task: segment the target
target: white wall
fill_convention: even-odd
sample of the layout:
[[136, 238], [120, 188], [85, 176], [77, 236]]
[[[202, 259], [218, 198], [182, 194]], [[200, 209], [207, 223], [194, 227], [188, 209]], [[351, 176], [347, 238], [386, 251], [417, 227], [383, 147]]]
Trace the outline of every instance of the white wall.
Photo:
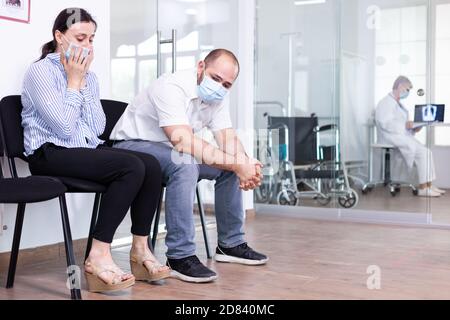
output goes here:
[[[0, 53], [0, 97], [20, 94], [24, 74], [29, 65], [39, 58], [41, 46], [52, 39], [51, 31], [53, 23], [58, 13], [66, 7], [81, 7], [87, 9], [95, 18], [99, 26], [97, 33], [95, 44], [96, 59], [91, 67], [99, 78], [102, 98], [110, 97], [110, 31], [109, 0], [103, 0], [90, 1], [86, 0], [39, 0], [32, 3], [30, 24], [24, 24], [0, 19], [0, 42], [2, 46]], [[53, 200], [45, 203], [29, 205], [25, 218], [21, 248], [28, 248], [51, 244], [63, 241], [58, 202]], [[68, 200], [69, 213], [72, 227], [73, 238], [78, 239], [87, 237], [94, 196], [86, 195], [69, 195]], [[10, 251], [14, 226], [16, 206], [6, 205], [3, 213], [3, 224], [9, 228], [0, 234], [0, 252]], [[29, 175], [26, 164], [20, 164], [19, 169], [21, 175]]]

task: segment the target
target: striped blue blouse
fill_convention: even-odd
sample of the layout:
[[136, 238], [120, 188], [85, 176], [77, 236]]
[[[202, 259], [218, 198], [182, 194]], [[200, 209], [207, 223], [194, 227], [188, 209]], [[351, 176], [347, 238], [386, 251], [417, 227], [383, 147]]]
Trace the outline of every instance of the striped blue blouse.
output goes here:
[[60, 61], [60, 53], [51, 53], [45, 58], [31, 65], [25, 76], [22, 95], [23, 110], [22, 115], [22, 125], [24, 129], [25, 156], [31, 155], [44, 144], [49, 142], [61, 147], [74, 148], [96, 148], [104, 142], [97, 137], [105, 131], [106, 118], [100, 102], [98, 79], [94, 73], [88, 72], [86, 76], [86, 87], [78, 91], [67, 88], [67, 77], [63, 66]]

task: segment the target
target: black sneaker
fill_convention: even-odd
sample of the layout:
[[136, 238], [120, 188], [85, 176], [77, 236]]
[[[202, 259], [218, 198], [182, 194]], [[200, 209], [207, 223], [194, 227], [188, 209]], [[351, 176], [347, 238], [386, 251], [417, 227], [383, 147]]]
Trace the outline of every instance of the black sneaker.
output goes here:
[[218, 246], [216, 250], [215, 260], [219, 262], [235, 263], [247, 265], [261, 265], [265, 264], [269, 260], [268, 257], [255, 251], [247, 245], [247, 242], [232, 248], [225, 248]]
[[171, 276], [186, 282], [201, 283], [209, 282], [213, 281], [217, 279], [217, 274], [205, 266], [201, 262], [196, 255], [181, 259], [168, 259], [167, 264], [171, 269]]

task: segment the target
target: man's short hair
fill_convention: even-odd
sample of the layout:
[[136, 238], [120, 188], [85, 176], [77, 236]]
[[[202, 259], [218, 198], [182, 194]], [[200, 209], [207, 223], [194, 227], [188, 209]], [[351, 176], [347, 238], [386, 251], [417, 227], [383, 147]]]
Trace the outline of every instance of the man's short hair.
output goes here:
[[240, 65], [238, 60], [234, 53], [226, 49], [215, 49], [208, 54], [204, 60], [206, 67], [207, 67], [217, 61], [217, 59], [223, 56], [224, 55], [232, 59], [238, 68], [238, 74], [240, 71]]
[[395, 81], [393, 86], [393, 90], [394, 90], [398, 89], [400, 85], [405, 84], [412, 86], [412, 83], [407, 77], [403, 76], [399, 76]]

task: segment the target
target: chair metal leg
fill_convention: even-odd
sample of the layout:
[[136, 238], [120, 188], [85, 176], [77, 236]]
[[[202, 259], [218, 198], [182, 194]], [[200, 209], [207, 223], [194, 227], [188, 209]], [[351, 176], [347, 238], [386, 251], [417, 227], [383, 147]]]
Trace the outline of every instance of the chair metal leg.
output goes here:
[[10, 261], [6, 288], [12, 288], [14, 285], [15, 275], [18, 257], [22, 230], [26, 204], [18, 204], [17, 214], [13, 239]]
[[155, 215], [155, 219], [154, 224], [152, 237], [150, 242], [150, 237], [149, 240], [149, 247], [154, 253], [157, 238], [159, 227], [159, 223], [162, 206], [162, 201], [164, 196], [165, 190], [164, 186], [162, 189], [161, 187], [160, 197], [157, 209]]
[[[65, 195], [59, 197], [61, 213], [62, 224], [64, 236], [64, 240], [68, 270], [68, 278], [71, 279], [74, 275], [69, 273], [69, 269], [70, 269], [76, 266], [75, 255], [74, 256], [72, 237], [70, 228], [70, 224], [67, 211], [67, 206], [66, 202]], [[81, 291], [79, 287], [77, 288], [71, 288], [71, 300], [80, 300], [82, 299], [81, 295]], [[79, 274], [74, 276], [80, 276]], [[78, 286], [80, 283], [78, 280]]]
[[[363, 186], [362, 190], [364, 194], [368, 193], [370, 191], [374, 188], [381, 186], [387, 187], [387, 186], [391, 187], [394, 183], [392, 180], [392, 176], [390, 164], [391, 164], [391, 156], [392, 154], [390, 149], [383, 149], [384, 154], [382, 158], [381, 168], [381, 172], [382, 178], [378, 181], [373, 180], [373, 169], [374, 168], [370, 167], [369, 173], [369, 181]], [[371, 147], [370, 160], [370, 166], [372, 165], [373, 161], [373, 152]]]
[[201, 221], [203, 234], [206, 249], [207, 257], [208, 259], [212, 259], [211, 253], [210, 253], [208, 237], [207, 232], [205, 215], [204, 214], [204, 210], [203, 206], [199, 189], [197, 185], [196, 191], [198, 206]]
[[390, 150], [386, 150], [385, 159], [385, 181], [386, 185], [389, 185], [391, 182], [391, 154]]
[[92, 246], [93, 239], [93, 235], [97, 220], [101, 201], [102, 194], [100, 193], [96, 193], [95, 198], [93, 209], [90, 226], [89, 234], [88, 239], [85, 256], [85, 261], [88, 257]]

